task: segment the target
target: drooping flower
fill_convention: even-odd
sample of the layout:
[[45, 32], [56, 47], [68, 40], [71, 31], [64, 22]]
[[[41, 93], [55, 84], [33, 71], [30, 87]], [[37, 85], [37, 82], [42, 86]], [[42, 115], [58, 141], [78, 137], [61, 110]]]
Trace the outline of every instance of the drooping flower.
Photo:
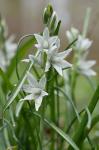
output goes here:
[[55, 46], [56, 43], [58, 39], [58, 36], [51, 36], [49, 35], [49, 31], [47, 27], [46, 27], [43, 32], [43, 35], [35, 34], [34, 34], [37, 41], [37, 45], [36, 43], [35, 45], [39, 52], [40, 51], [45, 50], [46, 51], [50, 50], [53, 46]]
[[69, 55], [69, 54], [72, 50], [73, 49], [69, 49], [65, 51], [61, 52], [58, 53], [58, 49], [56, 48], [55, 48], [51, 49], [51, 50], [47, 52], [47, 60], [45, 68], [45, 72], [47, 72], [51, 66], [54, 67], [57, 72], [62, 76], [63, 75], [62, 70], [63, 69], [72, 67], [72, 65], [68, 62], [65, 60], [65, 57]]
[[48, 93], [44, 91], [45, 86], [46, 82], [46, 77], [44, 76], [41, 78], [39, 82], [36, 80], [34, 76], [30, 73], [28, 73], [27, 78], [28, 84], [23, 85], [23, 89], [22, 87], [23, 91], [24, 91], [29, 94], [23, 99], [21, 99], [21, 101], [26, 100], [34, 100], [35, 102], [35, 108], [37, 112], [38, 110], [41, 105], [43, 97], [48, 95]]
[[77, 71], [82, 74], [86, 76], [95, 76], [96, 74], [96, 73], [92, 68], [96, 63], [96, 61], [94, 60], [90, 60], [88, 61], [81, 59], [78, 61], [77, 67]]

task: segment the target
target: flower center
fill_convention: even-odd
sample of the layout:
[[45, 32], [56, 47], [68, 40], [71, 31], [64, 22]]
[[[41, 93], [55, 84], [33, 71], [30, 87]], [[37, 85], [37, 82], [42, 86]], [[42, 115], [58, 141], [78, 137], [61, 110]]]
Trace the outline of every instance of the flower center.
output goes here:
[[37, 90], [36, 92], [35, 90], [35, 97], [36, 97], [40, 96], [41, 92], [41, 90]]
[[48, 49], [49, 48], [49, 44], [48, 41], [44, 41], [43, 46], [44, 49]]

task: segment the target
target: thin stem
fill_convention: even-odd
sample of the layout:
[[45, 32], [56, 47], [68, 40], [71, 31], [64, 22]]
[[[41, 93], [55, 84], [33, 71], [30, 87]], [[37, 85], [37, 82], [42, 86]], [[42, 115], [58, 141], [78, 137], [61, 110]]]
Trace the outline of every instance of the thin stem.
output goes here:
[[[51, 67], [49, 71], [47, 74], [47, 86], [46, 90], [47, 88], [47, 93], [51, 94], [47, 97], [47, 101], [49, 101], [50, 111], [50, 115], [51, 119], [55, 124], [56, 120], [56, 113], [55, 115], [56, 112], [55, 101], [54, 86], [55, 82], [54, 84], [54, 79], [55, 75]], [[52, 141], [50, 149], [53, 150], [55, 149], [55, 144], [54, 140], [55, 138], [55, 134], [53, 130], [51, 133]]]
[[[42, 148], [42, 144], [41, 139], [39, 133], [38, 127], [36, 126], [35, 129], [36, 127], [36, 132], [39, 145], [40, 149], [40, 150], [44, 150]], [[37, 122], [35, 117], [34, 116], [35, 124], [37, 125]]]
[[90, 17], [91, 12], [91, 8], [88, 8], [86, 12], [85, 21], [84, 21], [83, 34], [84, 39], [85, 38], [87, 34], [88, 28]]
[[8, 134], [7, 128], [4, 128], [4, 135], [6, 143], [6, 145], [9, 149], [10, 150], [11, 150], [11, 147]]
[[[56, 89], [57, 95], [57, 125], [59, 126], [60, 113], [60, 104], [59, 93], [58, 88]], [[58, 82], [58, 76], [56, 74], [56, 87], [58, 87], [59, 87]]]
[[66, 50], [70, 48], [77, 40], [76, 38], [75, 40], [68, 45], [65, 49]]
[[80, 122], [80, 117], [75, 105], [72, 99], [68, 96], [66, 92], [65, 92], [61, 89], [58, 87], [54, 87], [54, 88], [59, 90], [64, 96], [68, 101], [69, 99], [69, 101], [71, 104], [73, 108], [79, 122]]
[[[56, 90], [57, 94], [56, 92], [57, 104], [57, 125], [59, 128], [60, 115], [60, 101], [59, 92], [58, 88]], [[58, 81], [58, 74], [56, 74], [56, 87], [60, 87], [59, 86]], [[57, 136], [57, 150], [59, 149], [59, 136]]]
[[71, 93], [72, 99], [75, 105], [76, 105], [75, 92], [76, 85], [77, 81], [77, 73], [74, 69], [72, 73], [71, 84]]

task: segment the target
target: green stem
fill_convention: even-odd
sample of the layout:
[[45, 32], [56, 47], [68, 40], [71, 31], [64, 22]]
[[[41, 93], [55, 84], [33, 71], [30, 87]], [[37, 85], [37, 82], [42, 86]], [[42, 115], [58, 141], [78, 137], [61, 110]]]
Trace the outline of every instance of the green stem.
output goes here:
[[[38, 141], [40, 150], [44, 150], [42, 148], [42, 144], [41, 139], [39, 134], [40, 132], [39, 133], [39, 128], [37, 127], [38, 125], [37, 120], [36, 121], [37, 117], [36, 119], [34, 115], [35, 124], [37, 125], [36, 127], [35, 125], [37, 138]], [[39, 123], [39, 125], [40, 125], [40, 124]]]
[[89, 7], [86, 12], [85, 21], [84, 21], [83, 34], [84, 39], [85, 38], [87, 34], [89, 22], [91, 11], [91, 9]]
[[[54, 76], [54, 73], [51, 67], [49, 71], [47, 74], [47, 91], [50, 95], [47, 97], [49, 101], [50, 111], [50, 116], [51, 120], [55, 123], [56, 122], [56, 118], [55, 111], [56, 110], [55, 105], [55, 101], [54, 86], [54, 78], [53, 78], [50, 80], [51, 77]], [[54, 138], [55, 140], [55, 135], [54, 131], [51, 131], [52, 142], [51, 145], [50, 149], [53, 150], [55, 149], [55, 143]]]
[[77, 76], [78, 76], [76, 71], [74, 70], [73, 69], [71, 80], [71, 96], [74, 103], [76, 105], [75, 92], [76, 85], [77, 81]]
[[[56, 91], [57, 93], [57, 125], [59, 126], [60, 113], [60, 104], [59, 95], [59, 91], [57, 87]], [[58, 78], [56, 74], [56, 87], [60, 86], [58, 84]]]
[[[58, 88], [56, 89], [57, 95], [56, 94], [57, 102], [57, 125], [59, 128], [60, 115], [60, 103], [59, 92]], [[56, 87], [59, 87], [58, 82], [58, 76], [57, 75], [59, 74], [56, 74]], [[59, 140], [60, 140], [58, 135], [57, 138], [57, 150], [59, 149]]]
[[11, 147], [9, 139], [8, 134], [7, 128], [4, 128], [4, 135], [6, 143], [7, 148], [9, 148], [9, 150], [11, 150]]
[[59, 87], [55, 87], [55, 89], [58, 89], [60, 93], [61, 92], [63, 94], [67, 101], [68, 99], [69, 101], [70, 102], [73, 109], [76, 115], [79, 122], [80, 122], [80, 117], [75, 105], [72, 99], [68, 96], [66, 92], [65, 92], [61, 89]]

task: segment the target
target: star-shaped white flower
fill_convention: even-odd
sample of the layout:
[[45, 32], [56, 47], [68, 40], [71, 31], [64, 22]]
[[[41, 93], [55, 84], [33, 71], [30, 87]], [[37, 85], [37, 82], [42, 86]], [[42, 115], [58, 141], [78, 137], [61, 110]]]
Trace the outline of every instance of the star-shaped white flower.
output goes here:
[[89, 49], [92, 44], [92, 40], [91, 42], [88, 38], [84, 38], [80, 35], [79, 34], [78, 39], [75, 46], [76, 50], [79, 50], [83, 52]]
[[96, 61], [92, 60], [87, 61], [85, 60], [79, 60], [78, 64], [77, 65], [77, 71], [86, 76], [95, 76], [96, 74], [96, 73], [92, 68], [96, 63]]
[[24, 91], [29, 94], [23, 99], [21, 99], [21, 101], [26, 100], [34, 100], [35, 102], [35, 108], [37, 112], [38, 110], [41, 105], [43, 97], [48, 95], [48, 93], [44, 91], [45, 86], [46, 82], [46, 77], [44, 76], [41, 78], [39, 82], [37, 81], [31, 73], [28, 73], [27, 77], [28, 83], [28, 84], [23, 85], [23, 89], [22, 87], [23, 91]]
[[37, 44], [35, 44], [36, 48], [40, 51], [44, 50], [47, 51], [51, 49], [56, 43], [59, 38], [57, 37], [59, 36], [52, 36], [50, 37], [48, 28], [46, 27], [43, 32], [43, 35], [35, 34], [34, 35], [37, 41]]
[[51, 49], [51, 50], [47, 52], [47, 60], [45, 70], [46, 73], [52, 65], [52, 67], [54, 67], [57, 72], [62, 76], [63, 75], [62, 70], [63, 69], [72, 67], [72, 65], [68, 62], [65, 60], [64, 60], [66, 56], [70, 55], [69, 54], [72, 50], [73, 49], [69, 49], [65, 51], [61, 52], [58, 53], [58, 52], [57, 48], [53, 49], [55, 48]]

